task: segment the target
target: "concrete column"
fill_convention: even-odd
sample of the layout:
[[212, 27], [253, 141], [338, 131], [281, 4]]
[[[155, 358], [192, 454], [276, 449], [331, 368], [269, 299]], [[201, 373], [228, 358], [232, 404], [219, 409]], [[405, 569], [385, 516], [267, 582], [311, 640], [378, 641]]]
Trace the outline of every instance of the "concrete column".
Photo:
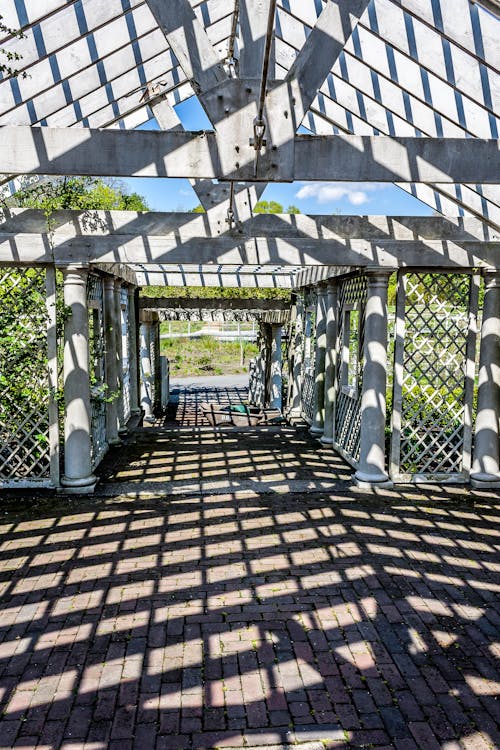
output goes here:
[[303, 297], [299, 294], [296, 299], [296, 313], [294, 343], [293, 372], [292, 370], [292, 388], [290, 408], [288, 416], [292, 419], [301, 417], [301, 397], [303, 377], [304, 337], [305, 316], [304, 301]]
[[330, 282], [327, 287], [327, 303], [326, 336], [325, 371], [324, 398], [324, 431], [320, 441], [324, 444], [333, 444], [333, 424], [335, 389], [336, 359], [337, 349], [338, 321], [338, 286], [337, 282]]
[[313, 402], [313, 422], [310, 429], [310, 433], [318, 436], [323, 434], [324, 428], [325, 368], [326, 340], [326, 318], [327, 296], [327, 285], [323, 283], [319, 283], [317, 290], [316, 325], [316, 346], [315, 369], [315, 378]]
[[153, 421], [152, 383], [153, 381], [153, 365], [150, 354], [151, 352], [151, 322], [147, 321], [140, 323], [140, 389], [141, 405], [146, 420]]
[[154, 397], [153, 410], [161, 409], [161, 370], [160, 347], [161, 343], [160, 338], [160, 323], [156, 319], [152, 325], [151, 337], [151, 341], [154, 345], [154, 349], [152, 361], [154, 384]]
[[117, 331], [120, 327], [116, 312], [115, 289], [115, 282], [113, 278], [107, 277], [104, 281], [104, 318], [105, 340], [105, 381], [107, 386], [106, 395], [106, 429], [107, 441], [110, 446], [120, 444], [118, 433], [119, 426], [118, 405], [118, 393], [117, 348], [116, 344], [117, 336]]
[[121, 301], [121, 288], [122, 284], [120, 279], [114, 278], [115, 315], [117, 324], [115, 330], [116, 369], [117, 373], [117, 388], [119, 395], [117, 401], [118, 423], [118, 428], [119, 434], [123, 434], [127, 432], [124, 416], [123, 383], [123, 356], [122, 329], [123, 319]]
[[483, 317], [481, 333], [479, 378], [473, 464], [471, 475], [471, 482], [474, 487], [483, 488], [500, 488], [500, 270], [489, 270], [484, 272], [484, 296]]
[[129, 311], [129, 358], [130, 380], [130, 403], [132, 416], [138, 416], [141, 412], [139, 404], [139, 381], [138, 350], [137, 317], [135, 287], [129, 285], [128, 289]]
[[87, 277], [89, 272], [85, 269], [71, 266], [63, 269], [65, 307], [72, 312], [66, 317], [64, 327], [64, 399], [65, 403], [64, 430], [65, 447], [64, 452], [64, 475], [60, 481], [66, 492], [77, 493], [91, 493], [97, 481], [92, 472], [91, 443], [91, 411], [89, 369], [88, 313], [87, 306]]
[[361, 410], [360, 443], [360, 457], [357, 470], [354, 476], [357, 485], [361, 487], [392, 486], [385, 469], [386, 384], [387, 380], [387, 329], [388, 325], [387, 296], [390, 271], [367, 270], [368, 282], [365, 321]]
[[272, 325], [271, 363], [271, 382], [270, 407], [281, 411], [282, 405], [282, 325]]

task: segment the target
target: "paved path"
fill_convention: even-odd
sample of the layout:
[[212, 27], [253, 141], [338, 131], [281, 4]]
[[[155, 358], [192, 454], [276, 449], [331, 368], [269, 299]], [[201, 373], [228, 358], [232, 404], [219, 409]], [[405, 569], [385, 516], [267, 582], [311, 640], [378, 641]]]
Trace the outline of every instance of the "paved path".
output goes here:
[[[144, 430], [108, 457], [98, 495], [93, 498], [19, 498], [4, 505], [0, 523], [0, 750], [12, 747], [45, 750], [213, 750], [218, 747], [297, 748], [311, 750], [369, 748], [389, 750], [490, 750], [500, 746], [498, 693], [499, 679], [494, 659], [499, 656], [498, 551], [499, 494], [460, 489], [407, 488], [374, 496], [349, 487], [350, 469], [302, 430], [273, 428], [221, 432], [179, 427]], [[324, 481], [323, 492], [302, 491]]]
[[170, 383], [172, 388], [180, 388], [184, 389], [193, 387], [197, 388], [201, 387], [210, 390], [220, 388], [248, 388], [249, 374], [241, 374], [239, 375], [205, 376], [195, 376], [183, 378], [171, 378]]
[[498, 505], [476, 495], [474, 506], [434, 492], [424, 496], [414, 490], [381, 498], [356, 496], [350, 492], [299, 496], [239, 494], [139, 500], [105, 498], [40, 501], [28, 508], [17, 500], [0, 524], [1, 615], [0, 670], [0, 747], [129, 750], [191, 748], [286, 746], [289, 742], [310, 742], [309, 749], [371, 747], [401, 750], [484, 750], [498, 747], [495, 658], [499, 619], [494, 597], [498, 587], [494, 550]]
[[209, 422], [200, 410], [200, 405], [205, 402], [214, 403], [224, 407], [230, 404], [236, 405], [248, 401], [248, 377], [235, 376], [218, 378], [181, 380], [172, 382], [170, 390], [170, 397], [166, 413], [154, 421], [154, 426], [181, 426], [185, 427], [192, 426], [208, 426]]

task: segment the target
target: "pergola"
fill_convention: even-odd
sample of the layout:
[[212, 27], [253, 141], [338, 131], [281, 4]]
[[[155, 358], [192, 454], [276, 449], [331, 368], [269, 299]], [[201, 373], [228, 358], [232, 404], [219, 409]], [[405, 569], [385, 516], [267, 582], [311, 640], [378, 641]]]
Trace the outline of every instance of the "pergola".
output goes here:
[[[95, 467], [145, 401], [155, 402], [155, 376], [160, 374], [157, 313], [139, 313], [137, 289], [146, 285], [291, 289], [289, 383], [283, 409], [290, 418], [306, 418], [322, 442], [330, 444], [353, 465], [358, 485], [372, 487], [399, 481], [472, 481], [482, 487], [499, 486], [500, 336], [500, 156], [498, 139], [500, 86], [500, 3], [496, 0], [203, 0], [44, 0], [2, 0], [3, 22], [25, 33], [0, 41], [0, 48], [15, 55], [19, 75], [0, 78], [0, 177], [5, 195], [59, 175], [188, 178], [206, 214], [57, 211], [47, 218], [42, 212], [6, 206], [0, 213], [0, 270], [6, 303], [21, 283], [48, 300], [45, 311], [35, 305], [21, 318], [27, 346], [43, 339], [42, 354], [26, 377], [38, 382], [44, 372], [45, 395], [31, 412], [15, 407], [12, 383], [0, 383], [0, 436], [0, 485], [40, 483], [76, 492], [93, 491]], [[252, 210], [267, 184], [297, 181], [392, 183], [432, 207], [432, 217], [254, 215]], [[261, 317], [261, 353], [256, 368], [261, 401], [281, 402], [281, 317]], [[184, 130], [174, 106], [195, 95], [213, 127], [198, 133]], [[63, 275], [64, 356], [57, 348], [58, 272]], [[57, 395], [58, 377], [64, 382], [64, 423], [61, 430]], [[397, 274], [397, 295], [389, 312], [388, 292], [391, 275]], [[64, 445], [64, 474], [59, 476], [60, 446]], [[140, 129], [154, 117], [159, 129]]]

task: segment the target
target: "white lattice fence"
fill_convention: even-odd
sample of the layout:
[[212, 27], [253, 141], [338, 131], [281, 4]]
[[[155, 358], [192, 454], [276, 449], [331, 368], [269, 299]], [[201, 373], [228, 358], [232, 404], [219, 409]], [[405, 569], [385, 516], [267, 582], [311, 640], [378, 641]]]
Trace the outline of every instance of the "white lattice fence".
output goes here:
[[106, 429], [106, 388], [104, 347], [104, 323], [103, 282], [101, 277], [89, 273], [87, 284], [87, 300], [89, 320], [89, 370], [91, 386], [91, 436], [92, 466], [93, 470], [99, 463], [107, 450]]
[[317, 297], [316, 293], [312, 292], [307, 295], [305, 300], [304, 323], [304, 331], [303, 342], [304, 346], [302, 368], [301, 403], [302, 415], [308, 422], [312, 423], [314, 416], [314, 396], [315, 374], [316, 346], [316, 313]]
[[130, 383], [130, 326], [129, 317], [130, 313], [129, 306], [129, 297], [127, 288], [122, 287], [120, 294], [122, 347], [122, 372], [123, 390], [122, 394], [123, 416], [123, 423], [126, 424], [131, 414]]
[[306, 371], [303, 376], [302, 385], [301, 402], [302, 400], [302, 412], [307, 421], [312, 422], [314, 415], [314, 374], [309, 371]]
[[56, 309], [55, 276], [53, 268], [0, 268], [0, 486], [57, 485], [59, 477], [58, 432], [56, 393], [57, 378]]
[[391, 452], [391, 477], [398, 481], [424, 480], [467, 480], [470, 470], [471, 460], [472, 428], [478, 288], [478, 279], [470, 274], [400, 272], [398, 288]]
[[367, 285], [366, 277], [359, 275], [344, 280], [339, 284], [338, 335], [337, 367], [335, 379], [336, 387], [334, 417], [334, 447], [354, 466], [359, 459], [360, 441], [361, 409], [364, 337], [364, 332]]

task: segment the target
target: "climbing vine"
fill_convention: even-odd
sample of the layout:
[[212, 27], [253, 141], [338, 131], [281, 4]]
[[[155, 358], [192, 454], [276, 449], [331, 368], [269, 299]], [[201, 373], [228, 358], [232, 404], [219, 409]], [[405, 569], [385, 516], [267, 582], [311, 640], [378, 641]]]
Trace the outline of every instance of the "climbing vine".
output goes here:
[[[19, 53], [11, 50], [0, 45], [0, 74], [15, 77], [19, 75], [20, 71], [16, 68], [14, 64], [22, 59], [22, 55]], [[20, 39], [24, 38], [26, 36], [22, 30], [11, 28], [4, 23], [2, 15], [0, 13], [0, 36], [12, 37]], [[20, 74], [24, 78], [28, 77], [26, 70]]]

